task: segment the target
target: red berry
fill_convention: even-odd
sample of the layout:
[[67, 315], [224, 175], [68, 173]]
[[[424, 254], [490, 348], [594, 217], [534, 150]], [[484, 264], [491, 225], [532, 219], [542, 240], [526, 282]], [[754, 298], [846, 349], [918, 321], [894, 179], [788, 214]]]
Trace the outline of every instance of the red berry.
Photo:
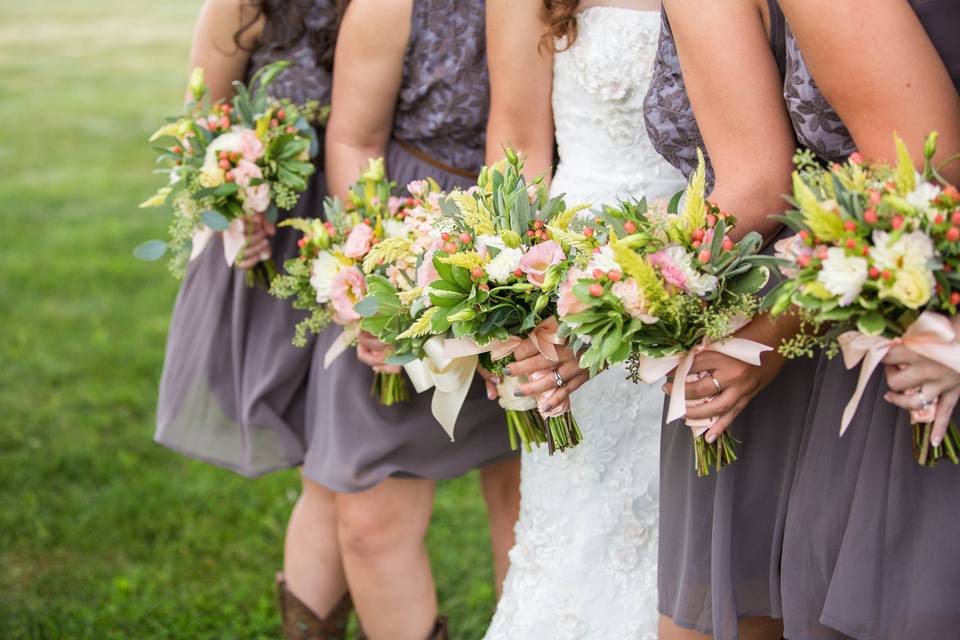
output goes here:
[[865, 211], [864, 216], [864, 221], [867, 223], [872, 225], [878, 223], [878, 215], [875, 209], [871, 208]]
[[235, 179], [234, 175], [232, 171], [227, 171], [225, 174], [224, 178], [226, 182], [233, 182]]
[[945, 186], [942, 193], [944, 195], [952, 200], [956, 200], [960, 197], [960, 193], [955, 186], [951, 185]]
[[699, 248], [702, 244], [703, 243], [699, 240], [694, 240], [691, 244], [693, 248]]
[[888, 281], [892, 279], [892, 273], [888, 270], [884, 270], [881, 274], [882, 279], [886, 281]]
[[174, 154], [180, 154], [183, 152], [182, 148], [178, 145], [176, 146], [174, 146], [172, 150]]
[[283, 120], [284, 120], [286, 115], [284, 110], [280, 109], [276, 114], [278, 119]]
[[533, 223], [533, 227], [538, 230], [543, 228], [543, 222], [539, 220], [535, 220]]
[[524, 273], [521, 268], [517, 268], [513, 273], [517, 278], [522, 278], [524, 274]]
[[862, 164], [864, 161], [863, 155], [856, 151], [851, 154], [849, 158], [850, 162], [857, 165]]
[[937, 213], [934, 218], [934, 223], [938, 225], [943, 223], [945, 220], [944, 215]]
[[594, 284], [589, 287], [589, 294], [593, 297], [600, 297], [603, 295], [604, 289], [602, 285], [598, 284]]
[[894, 230], [898, 230], [903, 227], [904, 221], [903, 216], [895, 215], [891, 223]]
[[957, 242], [960, 238], [960, 228], [953, 226], [949, 228], [946, 234], [946, 239], [951, 242]]
[[290, 126], [289, 125], [286, 129], [286, 132], [291, 134], [295, 132], [296, 130], [294, 127]]
[[450, 236], [451, 235], [447, 232], [442, 232], [441, 235], [441, 239], [445, 242], [449, 240]]
[[875, 206], [880, 203], [881, 199], [881, 194], [877, 191], [873, 190], [869, 192], [868, 200], [870, 204]]
[[472, 234], [464, 232], [459, 235], [459, 239], [461, 243], [465, 244], [469, 244], [473, 239]]
[[229, 153], [226, 151], [220, 151], [217, 157], [221, 160], [228, 160], [229, 158]]
[[229, 160], [223, 159], [218, 162], [220, 168], [224, 170], [227, 170], [231, 168], [231, 164]]
[[875, 267], [870, 267], [869, 272], [869, 274], [870, 278], [874, 279], [878, 278], [880, 274], [879, 270]]
[[222, 116], [220, 120], [220, 127], [224, 129], [228, 129], [231, 125], [230, 119], [226, 116]]
[[619, 282], [622, 278], [622, 274], [618, 271], [612, 270], [608, 272], [607, 277], [613, 282]]
[[862, 256], [866, 256], [869, 255], [870, 251], [869, 246], [865, 245], [863, 246], [862, 246], [860, 251]]
[[624, 228], [627, 233], [631, 234], [635, 233], [637, 228], [635, 224], [631, 221], [624, 222]]
[[960, 226], [960, 211], [955, 211], [951, 216], [951, 224]]
[[442, 248], [446, 253], [451, 254], [456, 253], [457, 249], [457, 245], [447, 242], [449, 243], [444, 244]]
[[710, 227], [714, 227], [715, 226], [717, 221], [717, 217], [713, 214], [707, 214], [706, 218], [708, 226]]
[[527, 236], [533, 238], [531, 237], [536, 237], [536, 232], [533, 230], [531, 229], [527, 231]]
[[950, 303], [955, 306], [960, 305], [960, 292], [955, 291], [950, 294]]
[[489, 291], [489, 285], [485, 283], [483, 283], [479, 285], [479, 288], [485, 291]]
[[806, 230], [802, 230], [798, 232], [798, 234], [801, 239], [805, 241], [809, 239], [810, 235]]
[[701, 262], [705, 264], [710, 262], [712, 258], [712, 252], [708, 249], [704, 249], [699, 253], [698, 258]]
[[476, 279], [482, 279], [485, 274], [484, 270], [480, 267], [476, 267], [471, 271], [471, 275]]
[[601, 269], [597, 268], [593, 270], [592, 274], [594, 278], [599, 280], [604, 278], [605, 274]]
[[694, 241], [702, 241], [705, 235], [703, 229], [696, 229], [692, 232], [691, 236]]
[[821, 260], [825, 260], [828, 255], [828, 248], [825, 246], [821, 246], [817, 248], [816, 257]]
[[728, 251], [732, 250], [734, 245], [733, 244], [732, 240], [729, 238], [724, 238], [722, 245], [723, 250]]
[[852, 220], [848, 220], [844, 222], [844, 229], [847, 231], [851, 232], [856, 230], [856, 224]]
[[307, 237], [303, 237], [299, 239], [297, 244], [299, 248], [303, 248], [307, 242]]
[[849, 249], [855, 249], [857, 245], [857, 243], [856, 239], [852, 238], [848, 238], [845, 243], [845, 246]]
[[841, 165], [835, 162], [831, 164], [831, 171], [836, 172], [840, 171], [842, 169]]
[[810, 256], [804, 254], [800, 254], [796, 259], [797, 264], [802, 268], [806, 268], [810, 262]]
[[272, 118], [274, 119], [271, 119], [270, 124], [271, 128], [275, 128], [279, 127], [279, 122], [276, 118]]
[[594, 230], [590, 227], [585, 227], [583, 230], [583, 235], [588, 238], [593, 237], [594, 233]]

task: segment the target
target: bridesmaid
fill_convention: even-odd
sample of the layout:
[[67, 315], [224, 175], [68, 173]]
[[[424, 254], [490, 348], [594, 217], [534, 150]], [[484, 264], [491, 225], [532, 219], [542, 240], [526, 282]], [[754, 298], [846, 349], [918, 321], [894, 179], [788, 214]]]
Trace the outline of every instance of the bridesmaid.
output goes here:
[[[218, 237], [190, 264], [173, 312], [159, 394], [156, 441], [179, 452], [251, 477], [298, 465], [315, 447], [315, 435], [304, 430], [307, 379], [311, 352], [291, 345], [292, 328], [301, 315], [260, 288], [247, 288], [241, 270], [227, 267]], [[296, 63], [277, 77], [269, 90], [275, 95], [296, 101], [317, 100], [322, 104], [330, 103], [332, 56], [343, 3], [337, 0], [207, 0], [201, 9], [193, 40], [190, 67], [203, 66], [213, 99], [232, 97], [232, 81], [246, 81], [261, 67], [280, 58]], [[285, 539], [284, 565], [286, 580], [278, 579], [285, 630], [289, 638], [342, 638], [350, 608], [335, 528], [332, 493], [304, 478], [304, 487], [291, 515]], [[246, 248], [238, 266], [246, 268], [271, 255], [278, 266], [297, 252], [295, 232], [282, 228], [278, 230], [261, 218], [249, 226]], [[282, 216], [310, 216], [321, 210], [325, 191], [323, 170], [317, 171], [296, 209]]]
[[[424, 540], [430, 519], [436, 480], [455, 477], [479, 467], [488, 506], [498, 585], [504, 576], [518, 510], [518, 459], [510, 450], [502, 410], [486, 397], [482, 380], [477, 378], [457, 421], [455, 442], [451, 442], [431, 414], [429, 393], [415, 396], [410, 403], [385, 407], [369, 399], [374, 367], [382, 367], [386, 347], [369, 336], [361, 338], [357, 351], [350, 350], [324, 370], [323, 356], [339, 330], [325, 332], [317, 342], [311, 373], [307, 423], [319, 445], [308, 453], [305, 469], [309, 478], [335, 492], [337, 522], [347, 579], [366, 632], [374, 640], [417, 640], [446, 637], [445, 622], [437, 620], [436, 594]], [[489, 98], [485, 53], [483, 0], [421, 0], [354, 0], [346, 12], [336, 52], [332, 112], [325, 143], [329, 192], [343, 198], [370, 157], [385, 156], [389, 176], [400, 185], [431, 175], [445, 188], [471, 186], [484, 158], [484, 138]]]
[[[886, 379], [873, 378], [846, 435], [838, 439], [840, 416], [853, 391], [859, 372], [845, 370], [840, 358], [821, 361], [822, 383], [812, 403], [808, 429], [788, 513], [783, 555], [784, 635], [791, 640], [822, 639], [892, 640], [960, 637], [960, 559], [955, 552], [960, 519], [956, 496], [960, 486], [960, 470], [947, 462], [933, 469], [921, 468], [912, 458], [908, 414], [884, 400], [887, 385], [891, 400], [906, 408], [919, 408], [897, 393], [919, 385], [931, 399], [945, 392], [941, 416], [947, 418], [960, 388], [957, 374], [915, 357], [891, 351]], [[845, 145], [821, 144], [814, 147], [825, 159], [840, 159], [854, 146], [867, 158], [896, 159], [890, 133], [898, 131], [919, 160], [926, 132], [937, 130], [942, 158], [960, 151], [960, 0], [871, 0], [780, 0], [826, 108], [833, 107], [849, 133]], [[955, 184], [960, 183], [960, 165], [954, 161], [944, 175]]]

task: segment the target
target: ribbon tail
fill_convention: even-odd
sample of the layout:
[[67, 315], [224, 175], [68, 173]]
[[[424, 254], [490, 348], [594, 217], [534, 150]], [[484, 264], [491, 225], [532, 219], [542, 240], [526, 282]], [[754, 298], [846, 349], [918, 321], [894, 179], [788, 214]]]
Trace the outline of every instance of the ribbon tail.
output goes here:
[[208, 227], [204, 226], [203, 228], [195, 233], [192, 239], [192, 245], [190, 259], [191, 261], [198, 257], [203, 251], [213, 236], [214, 232]]
[[873, 348], [869, 350], [863, 360], [856, 388], [842, 415], [840, 434], [842, 437], [850, 424], [857, 410], [867, 385], [872, 375], [888, 352], [890, 347], [889, 343], [886, 345]]
[[434, 379], [427, 366], [423, 360], [417, 360], [404, 364], [403, 367], [415, 390], [419, 394], [428, 390], [434, 386]]
[[232, 221], [227, 229], [223, 233], [223, 240], [224, 256], [228, 266], [233, 266], [246, 241], [243, 218], [237, 218]]
[[686, 410], [686, 400], [685, 389], [686, 379], [692, 367], [694, 359], [696, 355], [696, 351], [692, 350], [684, 354], [676, 368], [673, 380], [673, 387], [669, 403], [667, 421], [669, 423], [684, 417]]
[[348, 348], [354, 344], [358, 334], [358, 328], [347, 326], [325, 353], [324, 358], [324, 369], [329, 368], [336, 359], [345, 352]]
[[452, 441], [455, 440], [455, 427], [457, 419], [471, 387], [477, 364], [477, 356], [471, 356], [455, 360], [440, 374], [434, 373], [436, 388], [431, 405], [433, 415], [441, 425]]

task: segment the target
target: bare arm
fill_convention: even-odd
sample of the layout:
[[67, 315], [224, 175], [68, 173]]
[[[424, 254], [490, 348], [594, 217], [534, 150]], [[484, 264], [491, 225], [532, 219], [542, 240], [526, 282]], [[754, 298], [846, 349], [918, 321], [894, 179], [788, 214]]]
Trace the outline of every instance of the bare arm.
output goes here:
[[[960, 100], [946, 69], [907, 0], [781, 0], [780, 4], [797, 38], [811, 72], [824, 96], [836, 110], [851, 133], [859, 150], [865, 157], [895, 160], [892, 132], [896, 131], [905, 140], [918, 162], [922, 159], [923, 141], [931, 129], [940, 132], [940, 158], [960, 151]], [[955, 182], [960, 181], [960, 165], [953, 163], [944, 175]]]
[[343, 198], [370, 158], [383, 156], [391, 135], [395, 107], [401, 84], [405, 51], [410, 32], [412, 0], [354, 0], [345, 14], [338, 38], [335, 62], [331, 116], [326, 133], [326, 179], [329, 193]]
[[541, 38], [547, 31], [539, 13], [543, 3], [539, 0], [489, 0], [486, 4], [486, 29], [491, 88], [491, 111], [487, 127], [486, 148], [487, 163], [492, 163], [503, 157], [503, 147], [510, 145], [526, 155], [525, 172], [530, 178], [549, 173], [553, 159], [554, 126], [551, 102], [553, 57], [549, 42], [540, 48]]
[[664, 0], [677, 44], [685, 84], [715, 172], [715, 189], [711, 196], [720, 206], [738, 216], [737, 236], [756, 230], [769, 239], [778, 231], [779, 223], [768, 219], [769, 214], [782, 212], [786, 206], [782, 196], [789, 192], [795, 142], [783, 98], [781, 81], [759, 6], [752, 0]]
[[[240, 35], [239, 48], [234, 39], [235, 34], [255, 17], [258, 11], [249, 0], [206, 0], [201, 8], [193, 35], [190, 57], [190, 68], [203, 67], [212, 100], [227, 99], [233, 96], [232, 81], [243, 80], [249, 60], [249, 53], [261, 35], [264, 21], [262, 16], [248, 29]], [[191, 96], [188, 90], [187, 99]]]

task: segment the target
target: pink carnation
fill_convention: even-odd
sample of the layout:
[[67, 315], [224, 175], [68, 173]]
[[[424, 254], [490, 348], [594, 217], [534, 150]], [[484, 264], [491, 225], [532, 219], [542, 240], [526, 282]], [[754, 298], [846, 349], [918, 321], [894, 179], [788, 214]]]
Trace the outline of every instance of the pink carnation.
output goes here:
[[334, 320], [339, 324], [345, 324], [362, 318], [354, 309], [355, 304], [365, 296], [367, 290], [364, 275], [355, 267], [347, 267], [339, 271], [331, 283], [330, 298], [335, 311]]
[[270, 185], [265, 183], [243, 189], [243, 209], [246, 214], [256, 214], [265, 212], [270, 207]]
[[588, 305], [580, 301], [575, 295], [573, 291], [574, 285], [581, 279], [588, 277], [586, 273], [577, 269], [571, 269], [568, 273], [567, 278], [560, 286], [558, 294], [557, 309], [557, 313], [561, 318], [582, 312], [588, 308]]
[[253, 162], [242, 158], [231, 171], [234, 177], [234, 180], [238, 186], [244, 188], [248, 187], [251, 180], [255, 178], [262, 178], [263, 176], [261, 168]]
[[373, 237], [373, 229], [368, 225], [361, 223], [353, 227], [344, 245], [343, 254], [349, 258], [355, 259], [359, 259], [365, 256], [370, 249]]
[[265, 150], [265, 144], [257, 137], [256, 132], [250, 129], [244, 128], [240, 130], [240, 147], [239, 151], [243, 158], [250, 162], [255, 162], [264, 156]]
[[687, 274], [680, 264], [674, 261], [670, 255], [665, 251], [659, 251], [650, 255], [648, 259], [651, 265], [657, 269], [667, 283], [683, 290], [687, 289]]
[[612, 294], [620, 300], [626, 310], [632, 317], [640, 320], [648, 324], [652, 324], [657, 322], [657, 318], [649, 314], [649, 310], [643, 295], [636, 281], [632, 279], [628, 279], [614, 284], [611, 289]]
[[416, 180], [409, 183], [407, 187], [407, 191], [414, 197], [418, 197], [427, 191], [429, 187], [429, 183], [425, 180]]
[[553, 241], [546, 241], [531, 248], [520, 261], [520, 268], [527, 276], [528, 281], [538, 286], [542, 286], [547, 271], [550, 267], [563, 261], [566, 257], [560, 245]]

